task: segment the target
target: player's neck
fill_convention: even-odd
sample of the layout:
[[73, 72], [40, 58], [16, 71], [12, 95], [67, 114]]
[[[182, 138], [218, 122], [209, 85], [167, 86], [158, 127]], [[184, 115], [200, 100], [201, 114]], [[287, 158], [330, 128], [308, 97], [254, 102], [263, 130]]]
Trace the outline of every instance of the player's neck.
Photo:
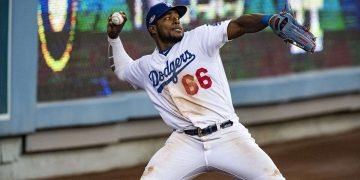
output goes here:
[[157, 47], [160, 52], [167, 51], [165, 50], [170, 49], [177, 43], [173, 43], [167, 42], [169, 43], [160, 42], [155, 43], [157, 44]]
[[171, 49], [174, 45], [182, 40], [182, 36], [181, 38], [166, 38], [154, 37], [154, 40], [156, 44], [158, 50], [161, 51], [166, 51], [167, 49]]

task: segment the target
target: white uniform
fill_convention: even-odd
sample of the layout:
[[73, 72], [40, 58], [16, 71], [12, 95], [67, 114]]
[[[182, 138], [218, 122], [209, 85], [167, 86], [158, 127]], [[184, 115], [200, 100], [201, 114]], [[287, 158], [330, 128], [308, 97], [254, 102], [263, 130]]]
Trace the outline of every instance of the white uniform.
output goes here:
[[[209, 170], [217, 170], [225, 172], [240, 179], [284, 179], [273, 162], [258, 146], [251, 137], [246, 128], [241, 125], [233, 107], [228, 83], [220, 56], [219, 49], [228, 41], [227, 30], [229, 20], [213, 25], [204, 25], [184, 33], [183, 39], [172, 47], [165, 56], [156, 49], [151, 55], [144, 56], [137, 60], [126, 63], [120, 67], [116, 67], [115, 72], [120, 79], [127, 81], [134, 86], [145, 90], [166, 124], [175, 130], [167, 141], [164, 147], [157, 152], [150, 161], [145, 170], [142, 179], [187, 179]], [[209, 135], [200, 137], [188, 135], [182, 132], [187, 129], [204, 128], [216, 124], [219, 130]], [[121, 66], [115, 62], [120, 61], [125, 55], [119, 38], [108, 40], [113, 47], [115, 66]], [[234, 122], [233, 126], [222, 129], [218, 125], [229, 120]]]

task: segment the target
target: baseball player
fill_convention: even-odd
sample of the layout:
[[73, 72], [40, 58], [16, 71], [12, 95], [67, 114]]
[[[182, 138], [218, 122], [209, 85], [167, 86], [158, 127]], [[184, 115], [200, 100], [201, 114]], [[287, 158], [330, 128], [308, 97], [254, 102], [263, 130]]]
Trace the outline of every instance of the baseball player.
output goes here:
[[[151, 7], [146, 17], [146, 25], [149, 33], [156, 43], [156, 47], [153, 53], [134, 60], [127, 54], [119, 37], [122, 28], [127, 19], [125, 13], [121, 12], [125, 22], [120, 25], [113, 24], [110, 16], [108, 22], [108, 39], [112, 53], [110, 57], [114, 63], [112, 68], [119, 79], [130, 83], [136, 88], [144, 89], [167, 125], [174, 129], [164, 146], [151, 158], [143, 173], [141, 179], [167, 180], [186, 179], [191, 179], [202, 173], [209, 171], [220, 171], [239, 179], [285, 179], [269, 157], [255, 142], [246, 128], [240, 123], [233, 106], [228, 83], [220, 55], [219, 50], [225, 43], [248, 33], [254, 33], [262, 30], [270, 24], [275, 33], [282, 37], [285, 41], [297, 44], [307, 51], [313, 51], [314, 45], [314, 39], [307, 29], [297, 24], [292, 15], [286, 11], [273, 15], [251, 14], [241, 16], [236, 19], [223, 21], [212, 25], [203, 25], [185, 33], [179, 19], [187, 12], [186, 6], [174, 6], [164, 3], [160, 3]], [[298, 41], [299, 37], [304, 41]], [[297, 36], [292, 34], [298, 32]]]

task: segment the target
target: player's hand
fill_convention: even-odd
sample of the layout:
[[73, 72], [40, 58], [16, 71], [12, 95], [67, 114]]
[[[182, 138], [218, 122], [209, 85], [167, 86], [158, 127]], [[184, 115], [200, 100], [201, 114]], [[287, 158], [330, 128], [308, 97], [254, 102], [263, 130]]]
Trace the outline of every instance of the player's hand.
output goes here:
[[113, 39], [117, 38], [127, 20], [126, 14], [122, 11], [119, 11], [119, 12], [122, 16], [124, 20], [120, 25], [116, 25], [112, 23], [111, 17], [112, 15], [109, 16], [108, 19], [107, 31], [108, 35], [111, 39]]

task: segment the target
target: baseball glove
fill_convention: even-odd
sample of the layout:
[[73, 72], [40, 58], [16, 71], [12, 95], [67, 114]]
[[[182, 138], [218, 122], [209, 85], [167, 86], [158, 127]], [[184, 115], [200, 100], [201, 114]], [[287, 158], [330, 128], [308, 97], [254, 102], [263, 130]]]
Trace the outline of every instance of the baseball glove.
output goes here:
[[276, 34], [283, 39], [286, 43], [290, 43], [299, 47], [308, 52], [314, 52], [316, 45], [315, 41], [316, 37], [311, 33], [307, 27], [299, 24], [294, 17], [294, 15], [289, 5], [285, 5], [285, 7], [283, 11], [278, 14], [274, 15], [271, 19], [271, 21], [270, 26], [274, 32]]

